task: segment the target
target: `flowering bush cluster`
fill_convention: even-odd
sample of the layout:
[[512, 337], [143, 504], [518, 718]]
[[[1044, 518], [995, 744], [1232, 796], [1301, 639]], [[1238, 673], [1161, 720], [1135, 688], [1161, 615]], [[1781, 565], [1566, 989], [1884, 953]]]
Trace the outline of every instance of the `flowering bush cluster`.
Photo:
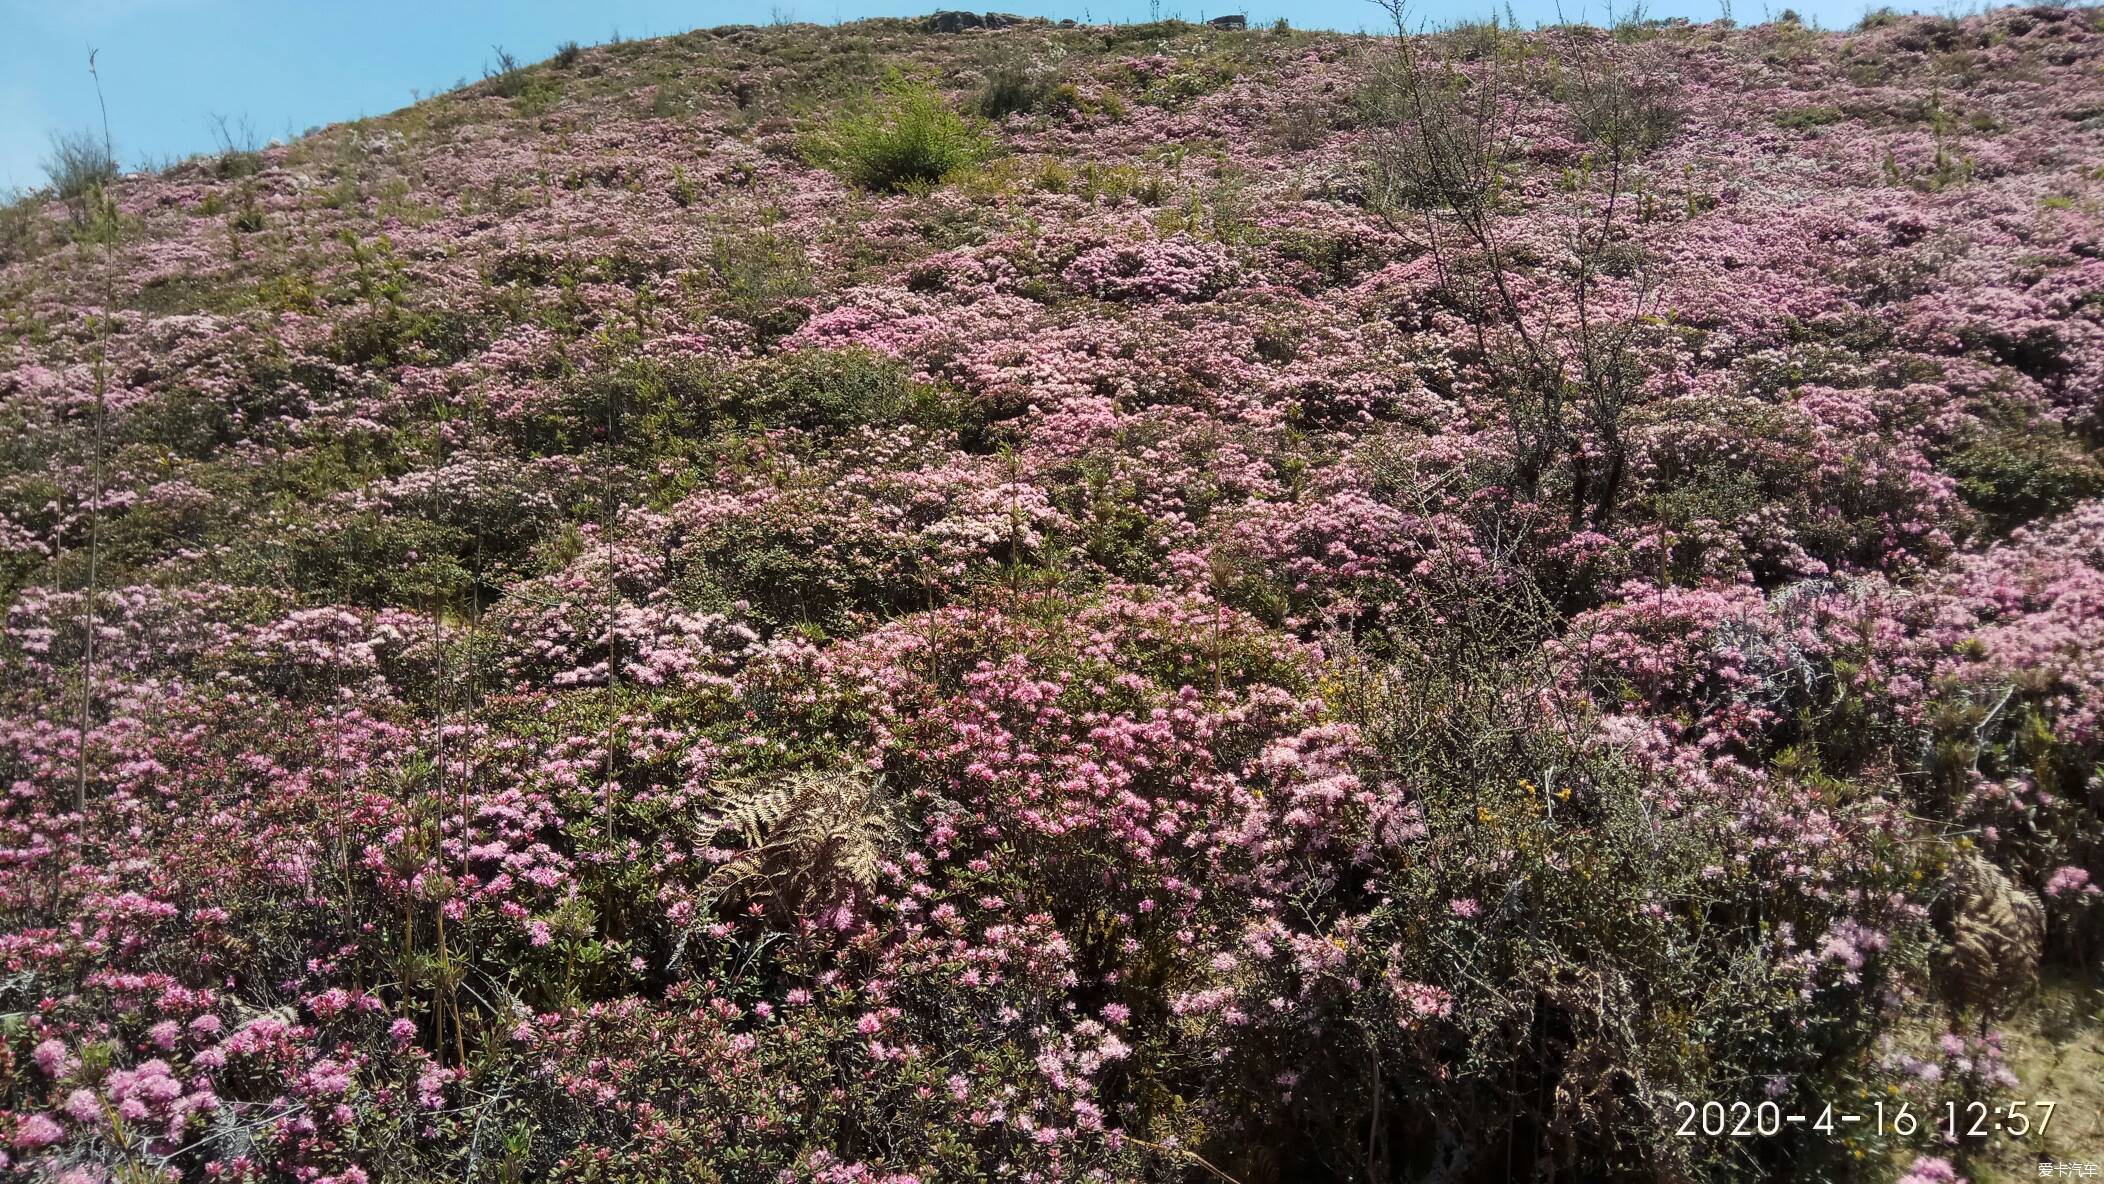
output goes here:
[[2104, 228], [2094, 174], [2104, 33], [2089, 10], [2021, 9], [1956, 20], [1892, 16], [1843, 35], [1781, 23], [1455, 30], [1401, 41], [1186, 26], [728, 28], [580, 50], [235, 163], [205, 159], [7, 212], [0, 274], [0, 1170], [53, 1181], [1242, 1181], [1548, 1178], [1954, 1180], [1990, 1169], [1982, 1143], [1884, 1128], [1727, 1140], [1676, 1137], [1681, 1101], [1941, 1107], [2024, 1096], [2027, 1001], [2039, 980], [2092, 1007], [2104, 948]]

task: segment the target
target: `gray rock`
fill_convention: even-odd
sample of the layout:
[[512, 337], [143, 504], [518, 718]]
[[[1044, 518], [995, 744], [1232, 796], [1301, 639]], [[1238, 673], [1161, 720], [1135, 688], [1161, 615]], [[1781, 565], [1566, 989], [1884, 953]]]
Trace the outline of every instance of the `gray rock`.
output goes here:
[[1247, 28], [1247, 18], [1243, 15], [1236, 14], [1213, 18], [1206, 22], [1208, 26], [1216, 29], [1239, 30]]
[[927, 18], [927, 26], [931, 31], [939, 33], [959, 33], [967, 29], [984, 27], [985, 23], [980, 14], [964, 11], [946, 10], [936, 12]]
[[992, 12], [987, 12], [984, 18], [984, 27], [991, 29], [1002, 29], [1026, 23], [1027, 18], [1017, 14]]

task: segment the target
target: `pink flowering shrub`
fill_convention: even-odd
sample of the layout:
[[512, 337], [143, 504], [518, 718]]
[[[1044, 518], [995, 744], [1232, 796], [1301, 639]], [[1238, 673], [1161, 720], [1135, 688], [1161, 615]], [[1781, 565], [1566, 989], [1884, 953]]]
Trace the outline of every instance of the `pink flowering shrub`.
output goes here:
[[1234, 265], [1226, 253], [1216, 244], [1170, 239], [1140, 244], [1110, 244], [1083, 251], [1068, 265], [1062, 275], [1078, 291], [1110, 300], [1130, 301], [1153, 300], [1192, 301], [1208, 299], [1229, 285], [1234, 277]]
[[[53, 1181], [1035, 1181], [1986, 1178], [1992, 1157], [1924, 1129], [1719, 1140], [1673, 1134], [1683, 1099], [1801, 1107], [1875, 1096], [1927, 1113], [2036, 1095], [2027, 1051], [2076, 1031], [2104, 940], [2104, 532], [2095, 13], [2015, 8], [1957, 20], [1890, 15], [1843, 34], [1782, 22], [1457, 29], [1400, 42], [1295, 31], [1021, 23], [950, 36], [902, 20], [717, 30], [579, 50], [229, 164], [205, 159], [110, 182], [108, 208], [30, 199], [0, 217], [0, 1172]], [[916, 81], [871, 108], [842, 88], [892, 70]]]

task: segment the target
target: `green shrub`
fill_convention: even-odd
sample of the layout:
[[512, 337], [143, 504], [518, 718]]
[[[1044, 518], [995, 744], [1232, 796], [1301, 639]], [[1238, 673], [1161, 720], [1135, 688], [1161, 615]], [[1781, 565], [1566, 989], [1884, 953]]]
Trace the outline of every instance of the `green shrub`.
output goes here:
[[949, 107], [940, 94], [924, 83], [904, 81], [888, 85], [876, 105], [838, 118], [815, 136], [809, 150], [813, 158], [859, 187], [882, 192], [895, 192], [937, 183], [946, 176], [981, 162], [989, 152], [988, 140], [977, 127]]
[[674, 178], [671, 194], [675, 204], [682, 208], [689, 208], [699, 199], [701, 191], [694, 181], [687, 175], [682, 167], [675, 165]]
[[344, 316], [335, 327], [327, 347], [329, 354], [347, 365], [386, 368], [409, 363], [446, 364], [467, 356], [486, 342], [488, 334], [484, 318], [477, 313], [441, 308], [417, 309], [389, 303]]
[[814, 293], [808, 260], [801, 244], [791, 238], [763, 230], [740, 236], [720, 236], [712, 243], [707, 267], [713, 299], [731, 316], [752, 326], [763, 339], [771, 340], [796, 330], [809, 314], [799, 302]]
[[1333, 129], [1339, 126], [1349, 126], [1352, 117], [1348, 109], [1322, 96], [1309, 96], [1281, 105], [1272, 115], [1266, 128], [1266, 136], [1273, 143], [1289, 151], [1306, 151], [1319, 147], [1327, 141]]
[[978, 113], [989, 120], [998, 120], [1010, 114], [1027, 114], [1050, 106], [1062, 87], [1057, 73], [1018, 62], [1000, 64], [987, 72], [985, 85], [978, 99]]
[[515, 57], [500, 45], [492, 45], [496, 66], [484, 65], [484, 77], [489, 93], [506, 98], [517, 98], [526, 93], [530, 83], [528, 74]]
[[463, 593], [471, 581], [458, 556], [472, 552], [470, 533], [452, 526], [367, 510], [326, 521], [303, 520], [292, 522], [287, 538], [288, 575], [294, 585], [344, 603], [375, 607], [420, 605], [436, 596], [450, 600]]
[[1814, 105], [1786, 110], [1774, 115], [1775, 126], [1789, 130], [1807, 130], [1840, 122], [1849, 117], [1840, 108], [1829, 105]]
[[216, 148], [210, 167], [213, 174], [221, 179], [233, 180], [252, 176], [263, 169], [261, 145], [254, 128], [245, 117], [237, 120], [215, 113], [209, 116]]
[[238, 233], [249, 234], [258, 232], [266, 226], [267, 222], [266, 216], [261, 206], [257, 204], [253, 193], [243, 193], [242, 201], [229, 216], [228, 223], [230, 229]]
[[806, 349], [775, 356], [735, 373], [722, 391], [721, 412], [730, 421], [751, 426], [792, 427], [808, 431], [838, 430], [866, 424], [909, 422], [934, 428], [954, 426], [954, 411], [938, 389], [912, 380], [904, 364], [868, 351]]
[[[486, 65], [484, 69], [484, 92], [512, 100], [516, 111], [522, 115], [533, 116], [551, 109], [561, 97], [562, 85], [545, 71], [529, 69], [500, 45], [492, 45], [495, 67]], [[564, 61], [565, 49], [559, 49], [556, 58], [556, 67], [563, 68], [575, 61], [574, 57]], [[575, 49], [574, 44], [565, 48]]]
[[908, 611], [927, 598], [924, 562], [907, 535], [875, 527], [868, 514], [825, 489], [787, 489], [766, 504], [714, 521], [695, 533], [673, 564], [670, 582], [681, 602], [708, 611], [728, 611], [741, 600], [740, 618], [769, 629], [797, 629], [813, 637], [848, 632], [855, 617], [884, 617]]
[[1314, 272], [1314, 281], [1324, 286], [1336, 286], [1354, 281], [1378, 265], [1366, 241], [1354, 235], [1331, 233], [1319, 230], [1293, 228], [1275, 232], [1269, 244], [1278, 257], [1304, 266]]
[[1173, 18], [1126, 25], [1114, 25], [1102, 33], [1102, 42], [1105, 50], [1112, 51], [1168, 41], [1188, 33], [1198, 31], [1201, 27], [1179, 19]]
[[41, 230], [41, 195], [34, 193], [11, 193], [0, 196], [0, 265], [36, 256], [43, 237]]
[[1612, 68], [1581, 71], [1569, 101], [1581, 140], [1596, 145], [1613, 159], [1645, 155], [1663, 146], [1677, 134], [1684, 118], [1676, 93], [1656, 79], [1628, 76]]
[[1996, 427], [1983, 433], [1946, 462], [1945, 468], [1958, 480], [1960, 494], [1999, 531], [2067, 509], [2079, 501], [2104, 493], [2104, 469], [2067, 430], [2049, 422]]
[[[623, 364], [594, 368], [571, 381], [562, 414], [587, 435], [611, 418], [621, 422], [620, 437], [632, 443], [655, 441], [660, 448], [729, 432], [790, 428], [818, 435], [863, 425], [909, 423], [940, 431], [958, 426], [957, 408], [942, 389], [914, 381], [903, 363], [863, 350], [804, 349], [730, 367], [698, 360], [667, 361], [638, 356]], [[550, 425], [561, 437], [562, 425]]]

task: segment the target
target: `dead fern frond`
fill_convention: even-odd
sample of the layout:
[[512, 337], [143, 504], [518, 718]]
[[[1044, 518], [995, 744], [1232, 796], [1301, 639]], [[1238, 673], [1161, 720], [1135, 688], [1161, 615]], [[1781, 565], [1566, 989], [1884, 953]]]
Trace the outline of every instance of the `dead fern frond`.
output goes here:
[[723, 803], [702, 836], [705, 844], [733, 838], [740, 848], [702, 883], [703, 895], [718, 907], [732, 900], [762, 901], [771, 909], [797, 916], [838, 904], [851, 893], [871, 889], [904, 827], [895, 801], [882, 778], [835, 771], [803, 771], [782, 780], [742, 790]]
[[1955, 861], [1950, 874], [1950, 935], [1943, 951], [1940, 979], [1946, 999], [1955, 1010], [1970, 1011], [1985, 1022], [2002, 1013], [2035, 982], [2042, 948], [2044, 912], [2039, 901], [1976, 851], [1966, 851]]

